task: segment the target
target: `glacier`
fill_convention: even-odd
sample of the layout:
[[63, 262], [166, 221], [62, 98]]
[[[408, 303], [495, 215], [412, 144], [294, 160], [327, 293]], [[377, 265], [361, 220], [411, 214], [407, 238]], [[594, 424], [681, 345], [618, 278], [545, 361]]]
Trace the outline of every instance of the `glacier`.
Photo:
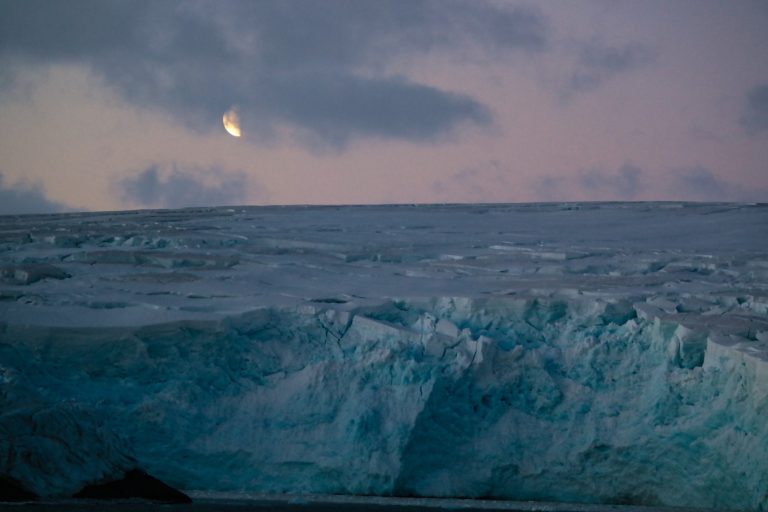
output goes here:
[[451, 497], [768, 510], [768, 204], [575, 203], [564, 204], [229, 207], [0, 217], [0, 471], [44, 497], [69, 497], [84, 486], [138, 467], [178, 488], [201, 491]]

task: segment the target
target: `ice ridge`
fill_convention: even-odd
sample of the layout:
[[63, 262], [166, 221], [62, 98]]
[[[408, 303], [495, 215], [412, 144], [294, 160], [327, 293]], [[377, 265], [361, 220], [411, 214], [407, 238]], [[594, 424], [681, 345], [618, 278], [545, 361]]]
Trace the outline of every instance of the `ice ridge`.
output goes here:
[[60, 329], [5, 326], [0, 336], [3, 366], [2, 470], [44, 495], [67, 495], [93, 480], [139, 462], [147, 471], [176, 486], [193, 489], [391, 495], [489, 497], [531, 500], [745, 508], [764, 506], [768, 484], [768, 399], [765, 362], [729, 345], [693, 336], [685, 326], [628, 303], [521, 298], [485, 299], [447, 298], [395, 302], [360, 310], [323, 307], [267, 308], [219, 322], [180, 322], [137, 329]]

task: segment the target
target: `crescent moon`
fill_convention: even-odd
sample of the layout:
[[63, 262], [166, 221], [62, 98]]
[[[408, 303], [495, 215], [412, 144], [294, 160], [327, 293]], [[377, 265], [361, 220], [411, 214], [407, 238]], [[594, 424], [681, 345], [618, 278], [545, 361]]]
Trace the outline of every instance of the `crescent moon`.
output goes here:
[[224, 113], [223, 118], [223, 124], [226, 131], [231, 135], [235, 137], [241, 137], [241, 131], [239, 117], [237, 111], [233, 108]]

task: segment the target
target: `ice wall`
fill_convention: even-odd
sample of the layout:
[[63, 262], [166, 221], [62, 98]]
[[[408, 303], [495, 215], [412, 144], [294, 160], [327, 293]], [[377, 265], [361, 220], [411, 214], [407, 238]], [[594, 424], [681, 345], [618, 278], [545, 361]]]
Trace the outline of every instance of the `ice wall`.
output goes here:
[[0, 335], [4, 412], [0, 420], [0, 469], [45, 495], [67, 494], [111, 472], [136, 464], [174, 485], [190, 489], [478, 497], [743, 508], [768, 506], [768, 403], [766, 362], [731, 344], [717, 342], [662, 315], [654, 317], [648, 305], [594, 300], [519, 298], [495, 299], [440, 298], [395, 301], [368, 308], [325, 307], [266, 308], [219, 322], [183, 322], [132, 329], [69, 329], [4, 327]]

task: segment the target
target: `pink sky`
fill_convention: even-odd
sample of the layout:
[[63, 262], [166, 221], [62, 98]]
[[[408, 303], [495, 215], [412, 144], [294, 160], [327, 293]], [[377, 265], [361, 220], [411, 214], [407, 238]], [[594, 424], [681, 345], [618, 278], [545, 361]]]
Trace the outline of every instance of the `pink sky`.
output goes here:
[[[59, 209], [103, 210], [224, 204], [307, 204], [641, 200], [768, 201], [768, 7], [761, 1], [550, 1], [537, 3], [460, 1], [296, 1], [270, 2], [0, 2], [0, 213], [51, 211]], [[232, 138], [221, 125], [221, 115], [232, 105], [240, 106], [244, 137]]]

